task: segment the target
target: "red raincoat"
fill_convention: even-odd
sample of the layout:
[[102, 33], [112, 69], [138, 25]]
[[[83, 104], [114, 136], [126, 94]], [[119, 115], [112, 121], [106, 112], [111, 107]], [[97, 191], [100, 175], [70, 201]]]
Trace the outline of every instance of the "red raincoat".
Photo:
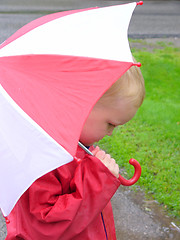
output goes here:
[[78, 149], [77, 156], [80, 161], [74, 161], [60, 167], [36, 180], [26, 192], [22, 196], [17, 203], [9, 216], [10, 223], [7, 226], [7, 235], [6, 240], [24, 239], [25, 240], [82, 240], [101, 240], [106, 239], [111, 240], [115, 240], [116, 238], [113, 215], [110, 200], [120, 184], [120, 182], [105, 166], [99, 159], [85, 154], [83, 150]]

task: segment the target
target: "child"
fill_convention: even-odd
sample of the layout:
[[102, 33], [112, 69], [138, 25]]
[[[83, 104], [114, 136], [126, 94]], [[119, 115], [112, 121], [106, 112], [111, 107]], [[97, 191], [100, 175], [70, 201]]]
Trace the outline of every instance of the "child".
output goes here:
[[[82, 149], [78, 148], [75, 160], [52, 171], [43, 176], [34, 182], [31, 186], [22, 196], [19, 200], [9, 216], [10, 223], [7, 227], [7, 235], [6, 240], [18, 239], [31, 240], [74, 240], [89, 239], [93, 240], [116, 239], [114, 224], [110, 200], [120, 184], [118, 178], [119, 172], [119, 168], [114, 159], [108, 154], [96, 147], [96, 148], [91, 147], [94, 156], [87, 155]], [[95, 105], [89, 115], [85, 123], [81, 133], [80, 140], [84, 145], [89, 146], [103, 138], [106, 135], [111, 135], [115, 127], [122, 125], [129, 121], [136, 113], [143, 101], [145, 93], [144, 86], [144, 81], [139, 68], [133, 66], [103, 95]]]
[[[116, 126], [122, 125], [131, 120], [136, 113], [137, 109], [141, 106], [145, 95], [144, 81], [142, 76], [138, 67], [133, 67], [125, 73], [101, 98], [96, 104], [90, 114], [84, 126], [83, 130], [81, 134], [80, 140], [84, 145], [89, 146], [103, 138], [106, 135], [111, 136], [113, 131]], [[96, 157], [100, 159], [103, 163], [103, 159], [110, 158], [112, 164], [112, 168], [114, 168], [112, 172], [117, 178], [119, 175], [119, 169], [117, 164], [103, 151], [99, 151], [96, 149], [94, 153]]]

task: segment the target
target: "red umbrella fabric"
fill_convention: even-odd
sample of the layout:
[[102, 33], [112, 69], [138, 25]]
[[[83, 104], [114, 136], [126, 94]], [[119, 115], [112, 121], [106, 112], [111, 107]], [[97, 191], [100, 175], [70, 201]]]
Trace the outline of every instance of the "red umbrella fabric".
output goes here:
[[83, 125], [89, 113], [97, 101], [110, 86], [125, 72], [134, 65], [127, 37], [127, 29], [136, 3], [99, 8], [79, 10], [57, 13], [40, 18], [26, 25], [7, 40], [0, 47], [0, 157], [0, 206], [5, 217], [9, 214], [20, 197], [33, 182], [41, 176], [52, 170], [73, 160], [76, 152], [79, 138]]

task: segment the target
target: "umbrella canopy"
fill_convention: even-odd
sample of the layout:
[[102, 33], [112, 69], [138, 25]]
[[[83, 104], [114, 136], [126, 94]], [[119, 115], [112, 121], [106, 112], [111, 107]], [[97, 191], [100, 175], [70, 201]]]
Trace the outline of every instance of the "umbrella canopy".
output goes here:
[[129, 46], [127, 35], [128, 26], [136, 3], [99, 8], [70, 11], [52, 14], [33, 21], [22, 28], [3, 43], [0, 47], [0, 159], [0, 206], [4, 215], [8, 215], [20, 197], [35, 180], [46, 173], [73, 160], [77, 147], [80, 134], [84, 123], [89, 113], [97, 101], [110, 86], [125, 72], [134, 64]]

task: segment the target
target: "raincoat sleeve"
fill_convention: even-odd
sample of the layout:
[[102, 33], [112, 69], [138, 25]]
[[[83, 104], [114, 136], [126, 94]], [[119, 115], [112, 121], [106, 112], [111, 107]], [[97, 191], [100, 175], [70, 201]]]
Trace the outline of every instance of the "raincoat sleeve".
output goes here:
[[[86, 229], [102, 211], [108, 203], [116, 191], [120, 184], [119, 180], [108, 170], [100, 160], [87, 154], [84, 159], [79, 163], [74, 161], [51, 172], [38, 179], [21, 198], [22, 207], [25, 215], [29, 212], [30, 214], [31, 235], [36, 237], [32, 239], [47, 239], [45, 238], [37, 238], [36, 233], [38, 237], [43, 236], [48, 236], [48, 239], [53, 239], [53, 232], [56, 231], [56, 234], [63, 239], [71, 239]], [[71, 176], [72, 173], [71, 168], [75, 168], [73, 176]], [[26, 223], [28, 218], [27, 216], [26, 216]]]

